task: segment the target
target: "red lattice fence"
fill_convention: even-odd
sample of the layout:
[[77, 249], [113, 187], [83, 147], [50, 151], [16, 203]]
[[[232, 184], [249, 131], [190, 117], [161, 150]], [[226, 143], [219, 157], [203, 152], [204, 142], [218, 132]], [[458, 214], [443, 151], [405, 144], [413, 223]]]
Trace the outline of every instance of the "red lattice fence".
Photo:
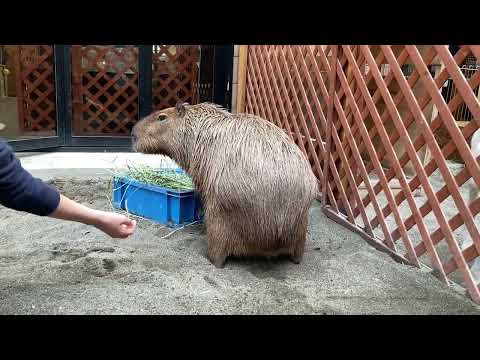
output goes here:
[[138, 48], [134, 46], [108, 46], [90, 45], [84, 46], [74, 45], [72, 49], [72, 66], [73, 124], [74, 134], [78, 136], [94, 135], [129, 136], [132, 128], [138, 119]]
[[[357, 232], [378, 248], [388, 252], [396, 259], [417, 266], [429, 265], [441, 280], [447, 283], [452, 279], [463, 284], [474, 301], [480, 304], [479, 273], [471, 272], [477, 265], [480, 269], [480, 232], [474, 217], [480, 212], [480, 197], [469, 198], [469, 186], [480, 186], [480, 166], [470, 150], [470, 138], [480, 124], [480, 105], [477, 89], [480, 83], [479, 72], [467, 77], [461, 67], [467, 57], [480, 63], [480, 46], [464, 46], [453, 56], [446, 45], [415, 46], [411, 45], [358, 45], [316, 46], [249, 46], [246, 87], [246, 111], [259, 115], [283, 128], [306, 154], [321, 185], [323, 209], [328, 216]], [[460, 129], [455, 117], [459, 108], [467, 108], [471, 120]], [[447, 81], [455, 85], [456, 92], [451, 97], [442, 96], [442, 88]], [[435, 137], [439, 130], [449, 133], [446, 141], [440, 141]], [[459, 154], [462, 164], [446, 161], [455, 153]]]
[[19, 45], [16, 59], [17, 87], [16, 91], [19, 122], [22, 134], [35, 133], [55, 134], [56, 129], [56, 103], [55, 90], [54, 63], [54, 53], [53, 46], [49, 45]]
[[196, 86], [198, 79], [198, 65], [200, 53], [200, 46], [164, 45], [153, 45], [153, 74], [152, 78], [153, 94], [153, 102], [154, 110], [160, 110], [166, 108], [175, 106], [178, 101], [182, 101], [194, 104], [198, 102], [198, 95]]

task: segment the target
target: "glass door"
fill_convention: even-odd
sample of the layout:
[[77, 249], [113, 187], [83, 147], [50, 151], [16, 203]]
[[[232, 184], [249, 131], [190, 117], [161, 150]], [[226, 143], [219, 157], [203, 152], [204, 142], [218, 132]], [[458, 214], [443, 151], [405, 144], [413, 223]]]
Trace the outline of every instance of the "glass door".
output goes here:
[[77, 146], [127, 146], [130, 142], [130, 134], [131, 130], [140, 117], [140, 82], [141, 70], [139, 64], [139, 47], [132, 45], [71, 45], [69, 50], [70, 60], [70, 83], [71, 119], [67, 124], [67, 144]]
[[52, 45], [0, 45], [0, 137], [7, 140], [15, 150], [34, 150], [44, 148], [61, 146], [64, 141], [64, 134], [63, 127], [59, 125], [59, 111], [62, 107], [58, 90], [59, 84], [55, 75], [58, 55], [56, 47]]
[[102, 149], [106, 151], [123, 151], [131, 148], [130, 130], [139, 120], [153, 111], [173, 106], [180, 100], [193, 104], [205, 101], [212, 101], [229, 108], [229, 98], [233, 59], [233, 46], [161, 45], [0, 45], [0, 137], [7, 139], [15, 151], [51, 149]]
[[69, 46], [70, 68], [71, 75], [69, 87], [71, 106], [71, 120], [66, 123], [66, 143], [71, 146], [106, 147], [129, 147], [131, 143], [130, 133], [132, 128], [140, 119], [153, 111], [173, 106], [180, 100], [195, 104], [198, 100], [198, 87], [200, 52], [200, 46], [192, 45], [74, 45]]
[[200, 60], [200, 46], [192, 45], [152, 45], [152, 98], [154, 110], [161, 110], [165, 108], [172, 107], [179, 101], [195, 104], [199, 102], [198, 91]]

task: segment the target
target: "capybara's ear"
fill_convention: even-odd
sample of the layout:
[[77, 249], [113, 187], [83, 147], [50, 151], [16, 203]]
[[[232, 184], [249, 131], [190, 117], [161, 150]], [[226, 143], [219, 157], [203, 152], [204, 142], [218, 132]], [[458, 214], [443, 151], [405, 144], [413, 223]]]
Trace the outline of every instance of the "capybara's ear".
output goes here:
[[186, 103], [181, 102], [177, 102], [176, 107], [175, 106], [177, 115], [178, 116], [182, 118], [186, 111], [186, 106], [185, 108]]

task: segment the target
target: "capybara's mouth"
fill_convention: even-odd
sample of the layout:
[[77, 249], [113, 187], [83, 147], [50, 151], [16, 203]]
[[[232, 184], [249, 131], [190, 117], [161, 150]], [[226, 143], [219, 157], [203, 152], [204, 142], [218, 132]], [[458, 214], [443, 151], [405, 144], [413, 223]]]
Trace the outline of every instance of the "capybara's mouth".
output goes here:
[[132, 134], [131, 136], [132, 140], [132, 150], [135, 152], [139, 152], [137, 147], [138, 141], [138, 140], [137, 136], [136, 136]]
[[151, 148], [144, 143], [140, 141], [137, 140], [139, 139], [132, 139], [132, 150], [137, 153], [148, 154], [156, 154], [156, 152]]

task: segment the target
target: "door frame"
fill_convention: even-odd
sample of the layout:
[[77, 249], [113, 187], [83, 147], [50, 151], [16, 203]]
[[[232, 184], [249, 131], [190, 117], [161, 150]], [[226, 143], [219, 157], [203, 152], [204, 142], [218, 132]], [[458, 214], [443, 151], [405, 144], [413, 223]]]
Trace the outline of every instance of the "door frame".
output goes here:
[[[56, 102], [57, 126], [57, 136], [35, 139], [8, 141], [15, 151], [37, 151], [41, 152], [56, 151], [111, 151], [126, 152], [131, 151], [131, 137], [105, 136], [73, 136], [72, 76], [71, 45], [54, 45]], [[211, 101], [231, 111], [231, 93], [233, 74], [233, 61], [234, 45], [220, 46], [208, 46], [213, 53], [213, 63], [207, 63], [200, 61], [199, 82], [209, 83], [213, 90], [207, 96], [201, 97], [200, 101]], [[153, 108], [152, 89], [152, 45], [137, 45], [139, 50], [138, 66], [139, 110], [140, 119], [151, 113]], [[205, 78], [204, 74], [208, 74]]]
[[234, 50], [234, 45], [229, 46], [214, 46], [214, 58], [213, 71], [214, 75], [213, 86], [213, 102], [224, 107], [229, 111], [231, 111], [232, 99], [233, 66]]

